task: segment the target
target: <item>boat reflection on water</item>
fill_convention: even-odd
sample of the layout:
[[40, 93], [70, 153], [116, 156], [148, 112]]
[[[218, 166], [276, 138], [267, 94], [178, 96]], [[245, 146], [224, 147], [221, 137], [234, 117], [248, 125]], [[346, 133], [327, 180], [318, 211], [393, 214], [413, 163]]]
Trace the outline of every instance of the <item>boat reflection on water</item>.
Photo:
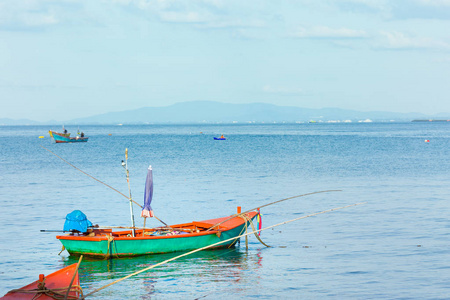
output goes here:
[[[239, 282], [246, 277], [243, 273], [248, 271], [253, 272], [261, 266], [262, 258], [259, 252], [246, 252], [244, 248], [238, 246], [226, 249], [208, 250], [200, 251], [173, 261], [127, 279], [123, 282], [115, 284], [93, 295], [93, 298], [112, 299], [119, 293], [123, 297], [145, 298], [154, 294], [163, 297], [180, 297], [207, 294], [217, 291], [217, 283], [221, 286]], [[150, 266], [183, 254], [183, 252], [102, 260], [87, 257], [83, 259], [79, 270], [80, 282], [85, 294], [128, 275]], [[72, 255], [66, 258], [64, 264], [69, 265], [77, 261], [78, 257]]]

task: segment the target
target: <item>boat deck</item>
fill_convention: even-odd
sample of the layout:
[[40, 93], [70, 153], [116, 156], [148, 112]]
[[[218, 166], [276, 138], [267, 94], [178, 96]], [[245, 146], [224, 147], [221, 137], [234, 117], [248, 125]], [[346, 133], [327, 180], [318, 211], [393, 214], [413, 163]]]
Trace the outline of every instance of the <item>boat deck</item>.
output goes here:
[[[105, 240], [112, 236], [115, 240], [138, 239], [136, 238], [147, 239], [159, 239], [179, 237], [182, 235], [187, 237], [214, 234], [220, 235], [220, 233], [235, 228], [244, 224], [244, 219], [240, 217], [236, 217], [229, 219], [231, 216], [219, 218], [201, 221], [195, 221], [188, 223], [176, 224], [169, 227], [160, 227], [144, 229], [135, 229], [135, 235], [133, 238], [131, 229], [126, 230], [114, 231], [111, 229], [96, 228], [90, 229], [85, 233], [72, 233], [61, 236], [57, 236], [58, 239], [77, 239], [81, 237], [85, 240], [97, 241], [101, 240]], [[245, 215], [249, 218], [254, 218], [257, 214], [257, 212], [250, 212]], [[225, 222], [208, 231], [207, 230], [216, 224], [223, 222], [224, 220]]]

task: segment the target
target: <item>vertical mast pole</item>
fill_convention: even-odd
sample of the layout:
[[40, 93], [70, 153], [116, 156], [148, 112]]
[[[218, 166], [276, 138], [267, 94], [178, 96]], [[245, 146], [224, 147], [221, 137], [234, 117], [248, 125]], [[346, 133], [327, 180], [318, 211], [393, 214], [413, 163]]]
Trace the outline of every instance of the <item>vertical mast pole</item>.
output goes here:
[[130, 185], [129, 176], [129, 171], [127, 165], [128, 154], [128, 150], [126, 147], [125, 154], [125, 165], [127, 180], [129, 191], [129, 196], [130, 210], [132, 226], [132, 236], [135, 237], [135, 223], [133, 209], [132, 201], [132, 197]]

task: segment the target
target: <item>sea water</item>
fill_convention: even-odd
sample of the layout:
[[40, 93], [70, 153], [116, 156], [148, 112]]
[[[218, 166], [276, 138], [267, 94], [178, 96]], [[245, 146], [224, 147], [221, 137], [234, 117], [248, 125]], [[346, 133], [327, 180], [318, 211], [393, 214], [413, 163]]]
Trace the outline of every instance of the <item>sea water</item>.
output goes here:
[[[450, 299], [450, 123], [316, 123], [312, 124], [231, 124], [112, 126], [82, 126], [89, 139], [87, 143], [54, 144], [46, 132], [50, 129], [59, 130], [56, 126], [0, 126], [0, 295], [36, 280], [40, 273], [48, 274], [78, 261], [65, 251], [60, 254], [61, 245], [52, 232], [44, 233], [39, 230], [62, 230], [66, 214], [76, 209], [82, 210], [93, 223], [105, 226], [131, 226], [129, 202], [122, 195], [82, 173], [51, 153], [46, 148], [93, 177], [128, 195], [125, 169], [121, 165], [127, 147], [131, 192], [134, 200], [142, 202], [148, 165], [153, 166], [154, 192], [152, 206], [157, 217], [170, 225], [231, 215], [239, 205], [245, 210], [297, 195], [326, 190], [341, 190], [292, 199], [261, 209], [263, 228], [313, 213], [361, 202], [365, 204], [311, 217], [263, 231], [261, 237], [269, 249], [250, 236], [248, 251], [243, 241], [232, 249], [203, 251], [171, 262], [120, 282], [92, 295], [96, 299], [215, 299], [222, 297], [270, 299]], [[79, 273], [85, 294], [132, 273], [179, 254], [165, 254], [111, 260], [83, 259]], [[142, 226], [139, 207], [134, 206], [136, 225]], [[157, 219], [147, 221], [147, 226], [161, 226]], [[212, 138], [222, 134], [228, 139], [222, 142]], [[65, 126], [74, 134], [78, 128]]]

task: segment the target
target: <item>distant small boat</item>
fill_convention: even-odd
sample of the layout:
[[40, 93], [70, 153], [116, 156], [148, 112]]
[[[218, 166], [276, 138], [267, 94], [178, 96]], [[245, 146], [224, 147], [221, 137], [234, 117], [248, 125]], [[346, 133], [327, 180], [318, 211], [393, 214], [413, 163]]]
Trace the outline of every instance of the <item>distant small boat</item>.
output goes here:
[[214, 140], [226, 140], [226, 139], [223, 135], [219, 137], [214, 137]]
[[85, 137], [83, 133], [80, 135], [75, 136], [77, 137], [70, 137], [70, 133], [60, 133], [50, 130], [49, 131], [49, 135], [54, 139], [55, 143], [63, 143], [82, 142], [86, 142], [88, 141], [88, 137]]
[[11, 299], [37, 299], [41, 300], [60, 299], [64, 299], [67, 293], [69, 286], [70, 288], [67, 299], [79, 299], [82, 295], [78, 273], [77, 263], [75, 263], [55, 272], [45, 276], [41, 273], [38, 280], [19, 289], [12, 290], [0, 298], [4, 300]]

